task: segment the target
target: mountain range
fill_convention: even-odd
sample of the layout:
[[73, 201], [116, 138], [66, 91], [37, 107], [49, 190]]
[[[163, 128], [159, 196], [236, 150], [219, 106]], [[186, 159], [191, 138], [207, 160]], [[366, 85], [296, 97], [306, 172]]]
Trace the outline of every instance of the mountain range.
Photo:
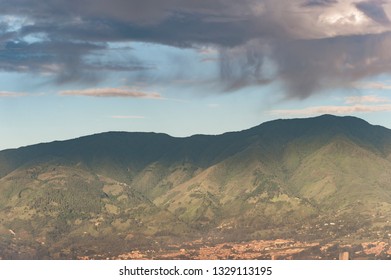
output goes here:
[[380, 126], [374, 126], [359, 118], [324, 115], [317, 118], [274, 120], [246, 130], [218, 135], [195, 135], [183, 139], [155, 133], [111, 132], [87, 136], [71, 140], [40, 144], [0, 152], [0, 257], [5, 258], [75, 258], [82, 255], [113, 255], [139, 248], [150, 248], [156, 251], [163, 246], [188, 240], [213, 240], [217, 239], [239, 241], [284, 238], [293, 238], [306, 241], [316, 240], [322, 242], [333, 240], [351, 243], [364, 241], [389, 239], [391, 229], [391, 130]]

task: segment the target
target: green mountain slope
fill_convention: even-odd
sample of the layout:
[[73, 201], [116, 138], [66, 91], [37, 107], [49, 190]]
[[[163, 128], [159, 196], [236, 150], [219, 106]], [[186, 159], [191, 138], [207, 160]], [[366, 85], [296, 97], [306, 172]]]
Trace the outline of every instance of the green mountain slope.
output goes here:
[[[100, 252], [104, 249], [119, 252], [126, 248], [130, 250], [136, 245], [149, 244], [154, 236], [174, 236], [188, 232], [188, 227], [169, 212], [156, 207], [149, 199], [130, 186], [107, 177], [93, 173], [79, 165], [73, 166], [67, 166], [53, 161], [46, 164], [40, 164], [24, 168], [20, 168], [4, 177], [0, 181], [0, 206], [0, 235], [3, 239], [0, 245], [5, 247], [1, 253], [10, 258], [28, 258], [52, 256], [58, 258], [62, 256], [72, 256], [83, 255], [87, 249], [90, 254]], [[7, 248], [10, 244], [27, 250], [14, 251]]]
[[[0, 152], [0, 248], [5, 258], [32, 257], [70, 258], [84, 254], [97, 254], [109, 251], [121, 252], [142, 246], [156, 247], [174, 240], [183, 240], [205, 236], [243, 240], [247, 239], [293, 237], [309, 240], [377, 238], [387, 235], [390, 228], [387, 217], [391, 215], [391, 131], [383, 127], [372, 125], [358, 118], [325, 115], [313, 118], [271, 121], [247, 130], [214, 136], [198, 135], [185, 138], [175, 138], [164, 134], [112, 132], [83, 137], [67, 141], [42, 144]], [[330, 223], [336, 226], [325, 229], [318, 225]]]

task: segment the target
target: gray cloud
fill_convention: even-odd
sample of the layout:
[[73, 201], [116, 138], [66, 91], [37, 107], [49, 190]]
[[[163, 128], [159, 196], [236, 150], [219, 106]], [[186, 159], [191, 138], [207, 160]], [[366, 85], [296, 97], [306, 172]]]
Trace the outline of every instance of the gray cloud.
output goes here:
[[204, 14], [211, 15], [224, 15], [228, 17], [247, 14], [249, 6], [257, 2], [264, 2], [257, 0], [243, 0], [239, 2], [234, 0], [200, 0], [196, 1], [190, 0], [146, 0], [142, 1], [136, 0], [112, 0], [109, 2], [105, 0], [53, 0], [43, 2], [39, 0], [14, 0], [11, 2], [7, 0], [0, 0], [2, 8], [0, 13], [27, 16], [35, 19], [46, 20], [56, 19], [76, 22], [81, 19], [96, 19], [117, 20], [123, 22], [132, 22], [142, 24], [155, 24], [176, 13]]
[[380, 23], [381, 24], [390, 24], [390, 20], [384, 10], [382, 6], [383, 3], [379, 1], [370, 1], [366, 2], [361, 2], [356, 4], [356, 7], [370, 18], [376, 22]]
[[320, 6], [327, 6], [332, 5], [338, 3], [338, 1], [334, 0], [310, 0], [303, 3], [303, 6], [307, 7]]
[[[291, 40], [276, 40], [265, 42], [260, 41], [251, 43], [236, 49], [235, 53], [223, 52], [225, 54], [221, 59], [221, 76], [229, 85], [236, 86], [266, 84], [279, 79], [283, 84], [287, 92], [287, 97], [304, 99], [316, 92], [333, 88], [354, 86], [361, 79], [391, 72], [391, 53], [387, 50], [391, 48], [391, 33], [390, 33], [333, 37], [333, 38]], [[267, 59], [274, 63], [274, 73], [265, 73], [264, 68], [270, 68], [270, 65], [264, 65]]]
[[83, 73], [86, 69], [81, 57], [86, 54], [94, 50], [98, 50], [104, 48], [96, 44], [64, 42], [45, 42], [29, 43], [21, 41], [8, 41], [3, 47], [0, 53], [0, 68], [7, 71], [26, 72], [37, 72], [51, 75], [55, 75], [57, 82], [62, 83], [72, 81], [77, 81], [87, 78], [87, 74]]
[[275, 46], [273, 55], [278, 64], [279, 77], [283, 80], [287, 88], [297, 97], [304, 98], [319, 90], [340, 87], [351, 86], [356, 82], [364, 78], [391, 72], [391, 54], [387, 51], [391, 46], [391, 33], [385, 33], [380, 35], [359, 35], [320, 39], [310, 40], [300, 40], [293, 42], [280, 42]]
[[264, 72], [264, 69], [268, 67], [265, 62], [267, 55], [264, 44], [258, 41], [256, 42], [250, 42], [244, 46], [242, 46], [230, 49], [224, 49], [220, 51], [220, 77], [224, 84], [225, 85], [224, 90], [229, 91], [233, 91], [246, 86], [247, 85], [265, 85], [270, 83], [273, 81], [273, 77]]
[[102, 71], [153, 71], [156, 66], [144, 63], [131, 55], [122, 61], [99, 60], [99, 56], [112, 50], [108, 43], [115, 42], [148, 42], [184, 48], [197, 48], [204, 46], [219, 49], [220, 77], [224, 90], [231, 91], [245, 86], [264, 85], [278, 80], [285, 86], [288, 97], [303, 98], [324, 89], [347, 86], [366, 77], [391, 72], [391, 60], [387, 50], [391, 47], [389, 20], [388, 15], [390, 7], [379, 1], [357, 3], [353, 0], [242, 0], [197, 0], [111, 0], [53, 0], [49, 1], [31, 0], [0, 0], [0, 69], [6, 71], [21, 71], [52, 75], [57, 83], [78, 82], [95, 83], [103, 79]]
[[120, 88], [89, 88], [91, 89], [75, 90], [70, 90], [62, 91], [58, 94], [65, 96], [77, 96], [100, 97], [121, 97], [133, 98], [156, 99], [163, 99], [159, 93], [148, 93], [139, 91]]

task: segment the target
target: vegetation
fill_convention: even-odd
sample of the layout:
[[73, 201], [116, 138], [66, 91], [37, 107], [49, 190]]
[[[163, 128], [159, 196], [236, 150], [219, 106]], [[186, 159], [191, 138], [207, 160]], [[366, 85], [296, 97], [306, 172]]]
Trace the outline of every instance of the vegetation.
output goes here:
[[74, 258], [82, 255], [117, 254], [142, 247], [155, 248], [174, 242], [201, 237], [223, 238], [236, 241], [256, 239], [295, 238], [303, 241], [320, 240], [337, 240], [354, 243], [391, 238], [391, 222], [387, 218], [391, 213], [391, 131], [356, 118], [324, 115], [318, 118], [271, 121], [248, 130], [215, 136], [199, 135], [187, 138], [174, 138], [164, 134], [111, 132], [67, 141], [43, 144], [0, 152], [0, 253], [2, 258]]

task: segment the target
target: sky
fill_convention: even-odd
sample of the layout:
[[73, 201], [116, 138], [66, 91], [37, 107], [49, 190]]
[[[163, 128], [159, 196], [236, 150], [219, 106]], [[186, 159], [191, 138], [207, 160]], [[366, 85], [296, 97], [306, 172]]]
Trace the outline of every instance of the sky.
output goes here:
[[215, 134], [246, 129], [269, 120], [284, 118], [310, 117], [324, 114], [349, 115], [360, 117], [371, 123], [391, 127], [391, 0], [196, 0], [47, 0], [0, 0], [0, 150], [56, 140], [63, 140], [106, 131], [149, 131], [166, 133], [180, 138], [196, 134]]

